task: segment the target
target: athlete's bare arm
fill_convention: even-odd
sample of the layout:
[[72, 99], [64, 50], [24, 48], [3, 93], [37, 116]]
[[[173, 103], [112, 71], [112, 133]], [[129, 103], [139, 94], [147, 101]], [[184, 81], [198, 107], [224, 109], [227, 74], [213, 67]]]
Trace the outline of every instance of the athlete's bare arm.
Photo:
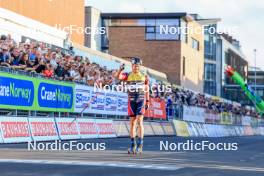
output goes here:
[[149, 84], [148, 78], [146, 75], [145, 86], [145, 94], [146, 106], [148, 109], [149, 105], [149, 87], [150, 89]]
[[126, 75], [127, 74], [123, 73], [124, 67], [126, 65], [122, 64], [119, 69], [115, 75], [116, 79], [124, 81], [126, 79]]

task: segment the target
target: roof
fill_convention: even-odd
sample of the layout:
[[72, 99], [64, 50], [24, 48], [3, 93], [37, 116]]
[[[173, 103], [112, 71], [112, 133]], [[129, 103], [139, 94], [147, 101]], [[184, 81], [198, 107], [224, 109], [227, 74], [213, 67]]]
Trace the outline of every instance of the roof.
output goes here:
[[176, 18], [183, 17], [187, 16], [187, 13], [102, 13], [101, 16], [102, 18], [115, 19], [127, 19], [144, 18]]
[[209, 19], [201, 19], [195, 20], [198, 22], [203, 25], [216, 24], [216, 23], [221, 21], [221, 19], [219, 18], [213, 18]]
[[221, 18], [203, 18], [198, 14], [188, 14], [191, 16], [198, 22], [202, 25], [205, 25], [216, 24], [216, 23], [221, 21]]

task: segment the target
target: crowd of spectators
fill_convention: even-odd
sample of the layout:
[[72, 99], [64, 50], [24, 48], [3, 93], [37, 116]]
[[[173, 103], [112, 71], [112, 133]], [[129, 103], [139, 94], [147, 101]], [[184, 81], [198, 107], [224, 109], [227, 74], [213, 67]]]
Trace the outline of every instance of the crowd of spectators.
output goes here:
[[[116, 84], [115, 76], [116, 70], [110, 70], [95, 63], [91, 63], [88, 58], [65, 53], [59, 48], [52, 49], [42, 42], [33, 42], [28, 39], [24, 42], [17, 43], [12, 39], [11, 35], [1, 35], [0, 40], [0, 66], [18, 70], [22, 70], [39, 74], [45, 77], [67, 81], [72, 81], [85, 84], [92, 86], [96, 83], [103, 86]], [[179, 88], [176, 88], [170, 93], [157, 94], [157, 92], [152, 95], [156, 96], [160, 96], [166, 99], [168, 108], [172, 107], [172, 104], [203, 107], [216, 113], [226, 112], [241, 115], [248, 115], [257, 117], [259, 115], [254, 111], [241, 106], [236, 106], [230, 103], [215, 100], [200, 93], [196, 93], [192, 91]]]
[[191, 106], [195, 106], [207, 109], [208, 110], [213, 113], [221, 113], [225, 112], [234, 114], [235, 115], [244, 115], [256, 117], [259, 117], [258, 113], [254, 110], [245, 106], [242, 106], [237, 103], [233, 103], [222, 100], [224, 99], [216, 98], [211, 96], [207, 96], [203, 94], [194, 92], [189, 90], [179, 88], [175, 88], [171, 93], [166, 93], [165, 97], [167, 101], [167, 106], [168, 108], [173, 106], [173, 104]]
[[7, 67], [17, 70], [22, 70], [33, 73], [37, 73], [45, 77], [67, 81], [72, 81], [86, 84], [91, 86], [95, 83], [102, 86], [106, 85], [110, 85], [114, 83], [114, 78], [115, 70], [110, 70], [95, 63], [91, 63], [88, 58], [83, 57], [65, 53], [59, 48], [56, 48], [53, 50], [47, 45], [42, 42], [33, 42], [28, 39], [24, 42], [16, 43], [11, 37], [11, 35], [1, 35], [0, 40], [0, 66]]

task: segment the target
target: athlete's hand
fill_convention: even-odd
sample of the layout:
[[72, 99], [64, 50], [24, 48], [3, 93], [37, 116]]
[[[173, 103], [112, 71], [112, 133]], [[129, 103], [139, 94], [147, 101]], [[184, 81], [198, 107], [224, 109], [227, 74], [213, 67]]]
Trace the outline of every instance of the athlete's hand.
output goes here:
[[147, 101], [145, 105], [145, 110], [149, 109], [150, 105], [148, 101]]

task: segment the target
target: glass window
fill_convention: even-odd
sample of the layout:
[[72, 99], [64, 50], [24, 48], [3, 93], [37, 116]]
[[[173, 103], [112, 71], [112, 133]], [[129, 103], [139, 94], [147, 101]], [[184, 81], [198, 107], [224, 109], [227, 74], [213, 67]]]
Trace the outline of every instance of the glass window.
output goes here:
[[204, 35], [204, 39], [205, 41], [209, 41], [209, 35]]
[[155, 40], [155, 35], [156, 37], [155, 33], [146, 33], [146, 39], [149, 40]]
[[153, 26], [147, 26], [146, 29], [146, 33], [155, 33], [155, 27]]
[[[146, 30], [145, 28], [146, 35], [146, 39], [149, 40], [179, 40], [179, 36], [180, 32], [178, 31], [179, 29], [179, 19], [155, 19], [157, 20], [151, 19], [147, 19], [146, 22]], [[154, 32], [154, 36], [153, 34]]]
[[177, 40], [179, 39], [179, 35], [178, 28], [175, 26], [169, 26], [169, 25], [165, 27], [167, 29], [161, 29], [161, 26], [156, 26], [156, 39], [159, 40]]
[[193, 48], [197, 50], [199, 50], [199, 43], [196, 39], [192, 38], [192, 48]]
[[156, 26], [155, 21], [155, 19], [147, 19], [146, 22], [146, 26]]
[[183, 57], [183, 76], [185, 76], [185, 57]]
[[205, 80], [214, 80], [215, 82], [216, 78], [216, 65], [214, 64], [205, 64]]
[[175, 26], [179, 26], [179, 19], [157, 19], [156, 22], [156, 26], [164, 25]]

